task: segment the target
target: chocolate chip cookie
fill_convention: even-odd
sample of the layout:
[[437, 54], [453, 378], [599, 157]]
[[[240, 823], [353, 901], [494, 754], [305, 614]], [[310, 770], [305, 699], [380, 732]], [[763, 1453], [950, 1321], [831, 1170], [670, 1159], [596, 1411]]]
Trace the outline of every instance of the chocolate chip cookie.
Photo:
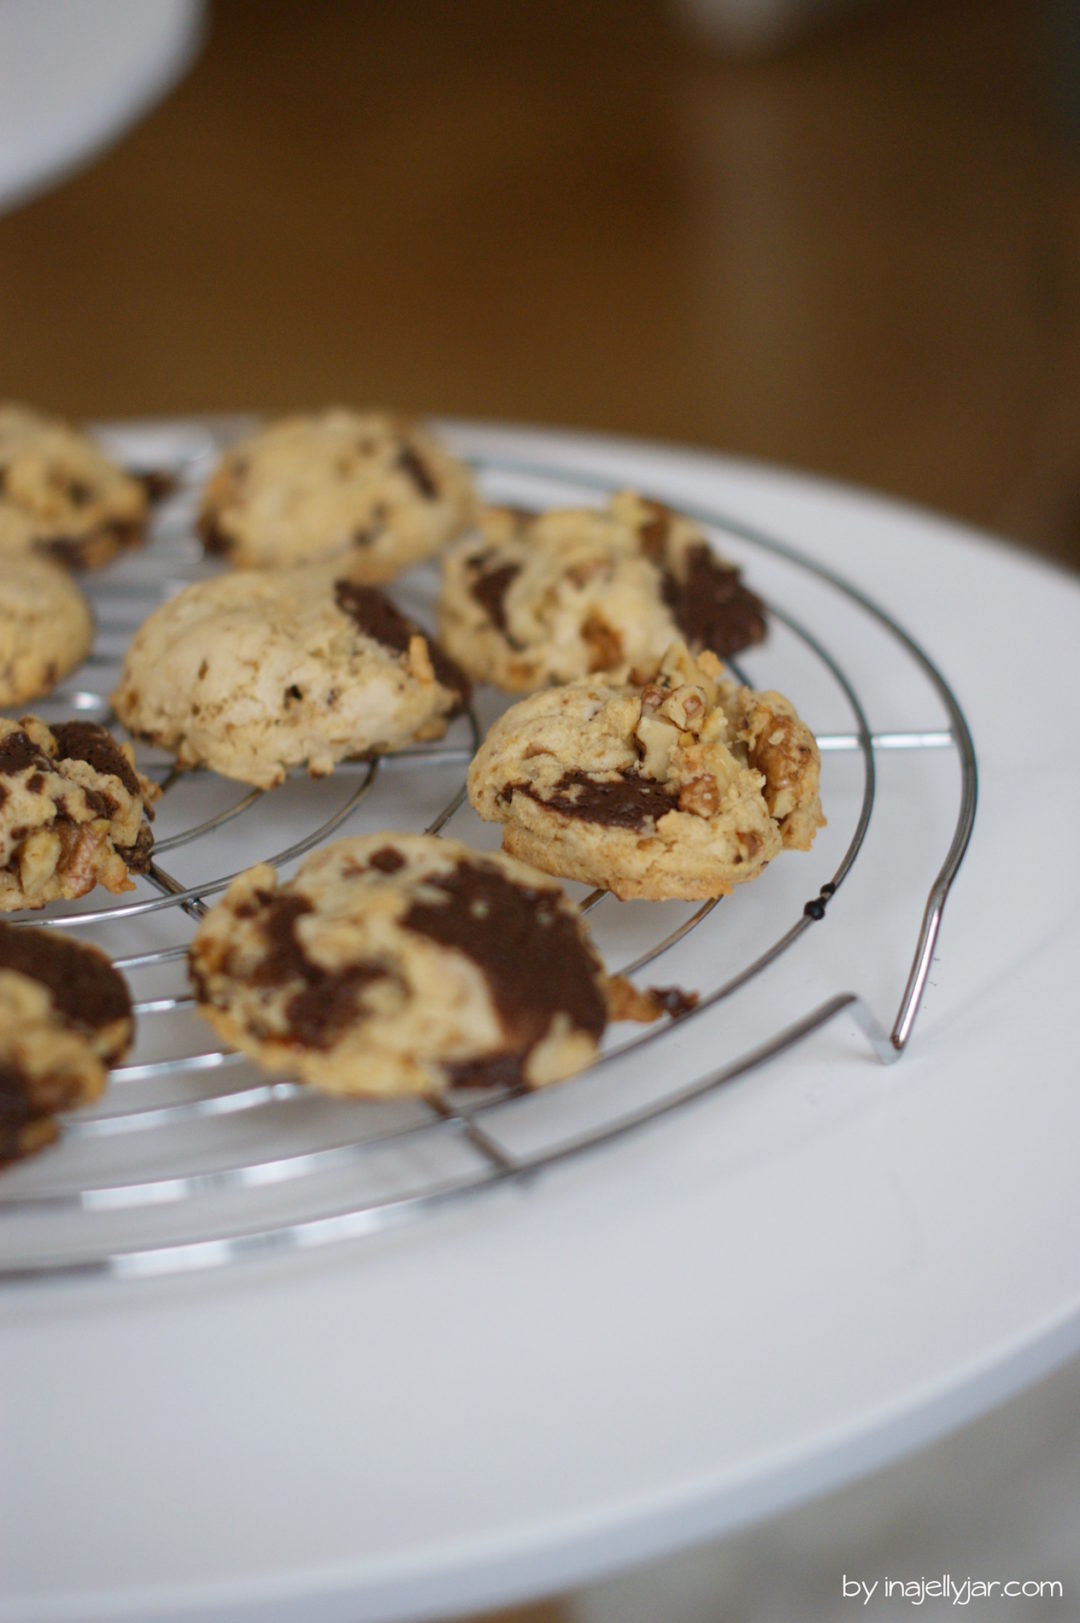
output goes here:
[[324, 559], [339, 560], [339, 572], [365, 584], [385, 581], [430, 555], [465, 529], [475, 516], [476, 502], [470, 472], [417, 423], [385, 412], [357, 412], [340, 408], [309, 416], [295, 416], [270, 424], [228, 451], [205, 490], [200, 523], [206, 549], [238, 567], [277, 567]]
[[457, 666], [377, 589], [334, 577], [323, 568], [247, 571], [193, 584], [156, 610], [133, 637], [113, 704], [120, 719], [133, 733], [176, 753], [179, 766], [205, 765], [228, 777], [268, 789], [282, 781], [289, 770], [304, 765], [311, 776], [326, 776], [341, 759], [400, 748], [413, 741], [440, 737], [468, 701], [469, 684]]
[[684, 645], [674, 645], [645, 684], [586, 679], [534, 695], [512, 706], [492, 727], [469, 769], [469, 800], [484, 819], [503, 823], [503, 849], [547, 872], [608, 889], [620, 898], [705, 899], [727, 894], [735, 884], [755, 878], [783, 848], [807, 850], [823, 820], [819, 796], [820, 757], [813, 735], [782, 695], [748, 689], [722, 678], [722, 665], [711, 652], [692, 659]]
[[15, 705], [42, 696], [81, 662], [92, 644], [93, 621], [88, 601], [65, 570], [43, 557], [17, 555], [0, 559], [0, 705]]
[[145, 486], [108, 460], [87, 436], [52, 418], [18, 405], [0, 405], [0, 560], [29, 553], [44, 554], [67, 567], [95, 569], [143, 539], [148, 507]]
[[607, 978], [576, 908], [555, 883], [502, 855], [480, 855], [459, 842], [427, 836], [380, 834], [341, 840], [312, 854], [286, 884], [264, 863], [238, 878], [201, 924], [188, 955], [198, 1006], [220, 1036], [272, 1071], [289, 1072], [327, 1092], [352, 1095], [429, 1094], [451, 1085], [544, 1086], [576, 1071], [593, 1059], [609, 1017], [654, 1019], [671, 1004]]
[[133, 1031], [132, 1005], [125, 979], [99, 950], [51, 932], [0, 923], [0, 1165], [29, 1154], [52, 1142], [58, 1134], [57, 1113], [92, 1103], [103, 1091], [108, 1070], [129, 1050]]
[[56, 899], [81, 897], [100, 883], [115, 894], [135, 888], [129, 874], [145, 870], [153, 843], [149, 820], [158, 789], [136, 772], [131, 747], [119, 744], [102, 726], [82, 720], [50, 725], [29, 716], [18, 722], [0, 718], [0, 911], [39, 908]]
[[763, 605], [742, 583], [738, 569], [719, 558], [694, 522], [631, 492], [621, 492], [603, 509], [559, 510], [537, 515], [508, 508], [489, 508], [480, 521], [479, 534], [454, 546], [445, 557], [439, 631], [448, 649], [471, 676], [515, 693], [602, 672], [630, 679], [653, 669], [673, 640], [682, 637], [696, 653], [707, 648], [725, 658], [765, 637]]

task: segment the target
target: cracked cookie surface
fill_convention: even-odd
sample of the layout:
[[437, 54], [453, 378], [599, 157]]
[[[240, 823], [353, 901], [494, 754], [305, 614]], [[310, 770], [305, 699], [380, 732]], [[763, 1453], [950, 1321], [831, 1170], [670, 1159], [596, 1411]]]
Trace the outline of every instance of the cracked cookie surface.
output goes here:
[[42, 556], [16, 555], [0, 560], [0, 705], [17, 705], [44, 695], [81, 662], [91, 646], [94, 633], [93, 618], [86, 598], [66, 571]]
[[493, 725], [469, 768], [469, 800], [483, 818], [503, 823], [503, 849], [547, 872], [608, 889], [620, 898], [706, 899], [727, 894], [735, 884], [755, 878], [782, 849], [808, 850], [823, 819], [819, 795], [820, 756], [813, 735], [781, 694], [750, 690], [723, 678], [720, 660], [706, 652], [694, 660], [683, 645], [673, 645], [647, 683], [638, 684], [585, 680], [536, 694], [515, 704]]
[[742, 583], [738, 570], [719, 557], [694, 522], [631, 492], [621, 492], [603, 509], [558, 510], [536, 515], [509, 508], [488, 508], [482, 517], [478, 534], [451, 548], [444, 559], [439, 632], [448, 649], [472, 677], [517, 693], [602, 672], [628, 679], [653, 669], [675, 637], [726, 658], [764, 637], [765, 623], [761, 603]]
[[502, 855], [481, 855], [459, 842], [430, 836], [383, 834], [341, 840], [308, 856], [294, 877], [283, 884], [265, 863], [238, 878], [201, 924], [188, 955], [199, 1008], [221, 1036], [271, 1070], [289, 1072], [326, 1091], [352, 1095], [431, 1094], [451, 1085], [546, 1085], [579, 1070], [593, 1058], [609, 1017], [655, 1019], [666, 1005], [606, 976], [576, 907], [555, 882]]
[[338, 579], [324, 566], [319, 569], [247, 571], [193, 584], [158, 608], [136, 633], [128, 651], [113, 707], [129, 731], [175, 753], [180, 767], [205, 765], [230, 778], [268, 789], [281, 782], [291, 768], [305, 766], [311, 776], [326, 776], [341, 759], [400, 748], [413, 741], [440, 737], [468, 699], [468, 682], [457, 666], [377, 589]]
[[71, 568], [97, 569], [121, 552], [142, 542], [149, 503], [144, 484], [108, 460], [88, 437], [58, 420], [19, 405], [0, 403], [0, 559], [27, 553], [41, 554]]
[[79, 898], [99, 884], [115, 894], [135, 888], [129, 874], [144, 870], [153, 844], [149, 820], [158, 789], [136, 771], [131, 746], [120, 744], [102, 726], [86, 721], [47, 724], [30, 716], [17, 721], [0, 718], [0, 911], [40, 908], [53, 900]]
[[307, 416], [294, 416], [269, 424], [228, 451], [204, 492], [200, 524], [206, 548], [238, 567], [277, 567], [333, 558], [352, 580], [375, 583], [388, 580], [439, 549], [475, 519], [476, 503], [471, 474], [417, 422], [386, 412], [358, 412], [338, 408]]
[[108, 1071], [130, 1048], [133, 1030], [132, 1004], [125, 980], [101, 951], [53, 932], [0, 923], [0, 1164], [28, 1155], [54, 1141], [58, 1132], [55, 1114], [91, 1103], [103, 1092]]

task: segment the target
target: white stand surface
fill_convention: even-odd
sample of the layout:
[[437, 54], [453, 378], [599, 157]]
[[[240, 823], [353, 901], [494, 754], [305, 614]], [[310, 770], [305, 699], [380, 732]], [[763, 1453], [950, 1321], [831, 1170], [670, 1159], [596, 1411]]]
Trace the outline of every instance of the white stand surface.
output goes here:
[[[769, 1066], [643, 1132], [518, 1185], [482, 1194], [403, 1228], [301, 1255], [176, 1279], [59, 1284], [0, 1292], [0, 1618], [4, 1623], [183, 1618], [341, 1623], [445, 1615], [554, 1591], [758, 1519], [911, 1450], [1032, 1382], [1080, 1346], [1080, 1100], [1073, 1029], [1080, 948], [1080, 845], [1076, 840], [1080, 587], [1074, 578], [938, 517], [800, 477], [702, 454], [584, 437], [458, 427], [461, 448], [559, 467], [729, 514], [799, 547], [881, 602], [938, 662], [966, 711], [979, 760], [980, 800], [973, 840], [950, 899], [924, 1004], [907, 1054], [884, 1068], [845, 1016]], [[887, 1026], [895, 1013], [926, 890], [911, 898], [912, 937], [894, 945], [882, 897], [856, 864], [828, 921], [804, 937], [781, 976], [787, 1019], [839, 990], [864, 992]], [[920, 838], [920, 796], [884, 773], [865, 852], [868, 875], [890, 867], [889, 841]], [[726, 1058], [724, 1005], [649, 1052], [693, 1077]]]
[[93, 158], [163, 97], [188, 67], [198, 47], [203, 11], [201, 0], [5, 0], [0, 9], [0, 212], [17, 206]]

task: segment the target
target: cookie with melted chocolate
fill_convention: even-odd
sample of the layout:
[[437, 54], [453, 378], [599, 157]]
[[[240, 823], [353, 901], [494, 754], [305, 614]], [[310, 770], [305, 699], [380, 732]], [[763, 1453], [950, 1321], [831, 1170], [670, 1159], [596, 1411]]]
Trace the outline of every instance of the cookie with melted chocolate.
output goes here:
[[762, 603], [743, 583], [739, 570], [716, 552], [695, 522], [632, 492], [620, 492], [603, 508], [556, 510], [540, 514], [490, 507], [482, 515], [478, 535], [464, 539], [445, 554], [439, 630], [448, 649], [472, 676], [516, 693], [597, 674], [629, 679], [654, 669], [673, 640], [683, 639], [695, 653], [708, 649], [725, 659], [763, 639], [767, 628]]
[[648, 679], [637, 684], [587, 679], [536, 694], [512, 706], [493, 726], [469, 769], [469, 799], [483, 818], [503, 823], [503, 849], [547, 872], [610, 890], [621, 898], [710, 899], [756, 876], [783, 849], [807, 850], [823, 820], [819, 795], [820, 756], [813, 735], [781, 694], [756, 692], [724, 679], [720, 662], [708, 652], [694, 660], [683, 645], [674, 645]]
[[21, 405], [0, 404], [0, 561], [32, 555], [75, 569], [95, 569], [143, 540], [148, 511], [148, 497], [143, 484], [107, 459], [87, 436], [56, 419]]
[[190, 969], [199, 1009], [223, 1038], [271, 1071], [291, 1073], [328, 1092], [352, 1095], [434, 1094], [449, 1086], [543, 1086], [579, 1070], [594, 1056], [614, 1006], [631, 1018], [653, 1019], [676, 1008], [666, 992], [659, 1001], [608, 979], [576, 908], [554, 882], [502, 855], [480, 855], [458, 842], [426, 836], [381, 834], [342, 840], [311, 855], [286, 884], [265, 864], [240, 877], [203, 921], [190, 950]]
[[464, 530], [475, 517], [476, 501], [470, 472], [423, 425], [394, 413], [333, 408], [317, 414], [290, 417], [268, 424], [229, 450], [207, 486], [199, 525], [207, 551], [240, 568], [284, 567], [331, 560], [341, 574], [361, 583], [384, 582], [428, 556]]
[[25, 1156], [53, 1141], [58, 1134], [57, 1114], [89, 1104], [102, 1093], [108, 1070], [129, 1050], [133, 1029], [132, 1001], [123, 977], [99, 950], [58, 933], [0, 923], [0, 1164]]
[[311, 776], [326, 776], [341, 759], [396, 750], [418, 740], [438, 738], [469, 700], [469, 680], [417, 623], [408, 619], [377, 589], [337, 575], [332, 567], [246, 571], [195, 583], [158, 608], [133, 637], [113, 703], [119, 717], [133, 733], [175, 753], [179, 766], [208, 766], [225, 776], [264, 788], [276, 786], [294, 768], [305, 767]]
[[115, 894], [134, 889], [131, 875], [145, 870], [152, 846], [151, 818], [158, 789], [136, 771], [131, 746], [119, 743], [103, 726], [82, 720], [47, 725], [33, 716], [17, 721], [0, 718], [0, 912], [39, 908], [54, 900], [82, 897], [99, 883]]

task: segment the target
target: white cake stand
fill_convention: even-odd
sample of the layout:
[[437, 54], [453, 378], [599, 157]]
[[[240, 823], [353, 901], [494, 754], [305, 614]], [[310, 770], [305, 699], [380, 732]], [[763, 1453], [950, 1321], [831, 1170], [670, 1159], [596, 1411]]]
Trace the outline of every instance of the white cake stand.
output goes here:
[[[216, 1246], [205, 1212], [187, 1236], [187, 1200], [114, 1209], [86, 1267], [0, 1290], [1, 1620], [296, 1619], [321, 1623], [443, 1615], [549, 1592], [715, 1534], [858, 1475], [975, 1415], [1050, 1368], [1080, 1346], [1079, 1190], [1074, 1149], [1080, 1118], [1072, 1024], [1080, 943], [1075, 805], [1080, 593], [1074, 578], [937, 517], [774, 470], [627, 442], [460, 425], [451, 432], [499, 494], [630, 486], [733, 522], [729, 545], [780, 613], [814, 628], [855, 689], [875, 743], [876, 796], [858, 856], [820, 919], [742, 989], [599, 1075], [485, 1116], [513, 1160], [663, 1101], [836, 1002], [800, 1042], [700, 1100], [525, 1177], [490, 1177], [464, 1196], [409, 1207], [410, 1222], [354, 1221], [328, 1233], [296, 1181], [251, 1192], [252, 1229], [291, 1237], [252, 1256], [237, 1244], [236, 1192]], [[886, 1034], [899, 1008], [930, 888], [954, 832], [962, 773], [936, 698], [865, 613], [752, 536], [792, 547], [881, 607], [932, 657], [970, 724], [981, 785], [975, 832], [947, 905], [914, 1034], [897, 1064], [885, 1066], [842, 994], [854, 993]], [[830, 826], [809, 858], [790, 858], [690, 932], [665, 961], [684, 983], [714, 987], [734, 946], [755, 943], [760, 917], [816, 895], [857, 822], [861, 776], [839, 747], [825, 758]], [[165, 1188], [180, 1138], [130, 1132], [92, 1179]], [[55, 1191], [111, 1140], [80, 1142], [76, 1130], [60, 1150], [6, 1176], [4, 1200]], [[229, 1164], [254, 1164], [283, 1128], [250, 1112], [226, 1121]], [[809, 676], [799, 705], [821, 731], [839, 737], [832, 678]], [[325, 1188], [329, 1210], [372, 1209], [360, 1167], [346, 1164]], [[607, 954], [638, 945], [637, 912], [596, 913]], [[174, 1098], [211, 1097], [196, 1076], [138, 1072], [109, 1093], [172, 1081]], [[157, 460], [174, 444], [205, 451], [197, 424], [155, 429]], [[755, 682], [785, 663], [784, 631], [746, 661]], [[447, 1170], [427, 1138], [411, 1154], [413, 1174], [439, 1182]], [[4, 1259], [13, 1260], [28, 1223], [16, 1208], [4, 1220]], [[360, 820], [386, 818], [391, 802], [368, 801]], [[466, 819], [453, 830], [481, 842], [492, 834]], [[121, 567], [138, 583], [153, 554]], [[152, 443], [133, 429], [134, 458]]]

